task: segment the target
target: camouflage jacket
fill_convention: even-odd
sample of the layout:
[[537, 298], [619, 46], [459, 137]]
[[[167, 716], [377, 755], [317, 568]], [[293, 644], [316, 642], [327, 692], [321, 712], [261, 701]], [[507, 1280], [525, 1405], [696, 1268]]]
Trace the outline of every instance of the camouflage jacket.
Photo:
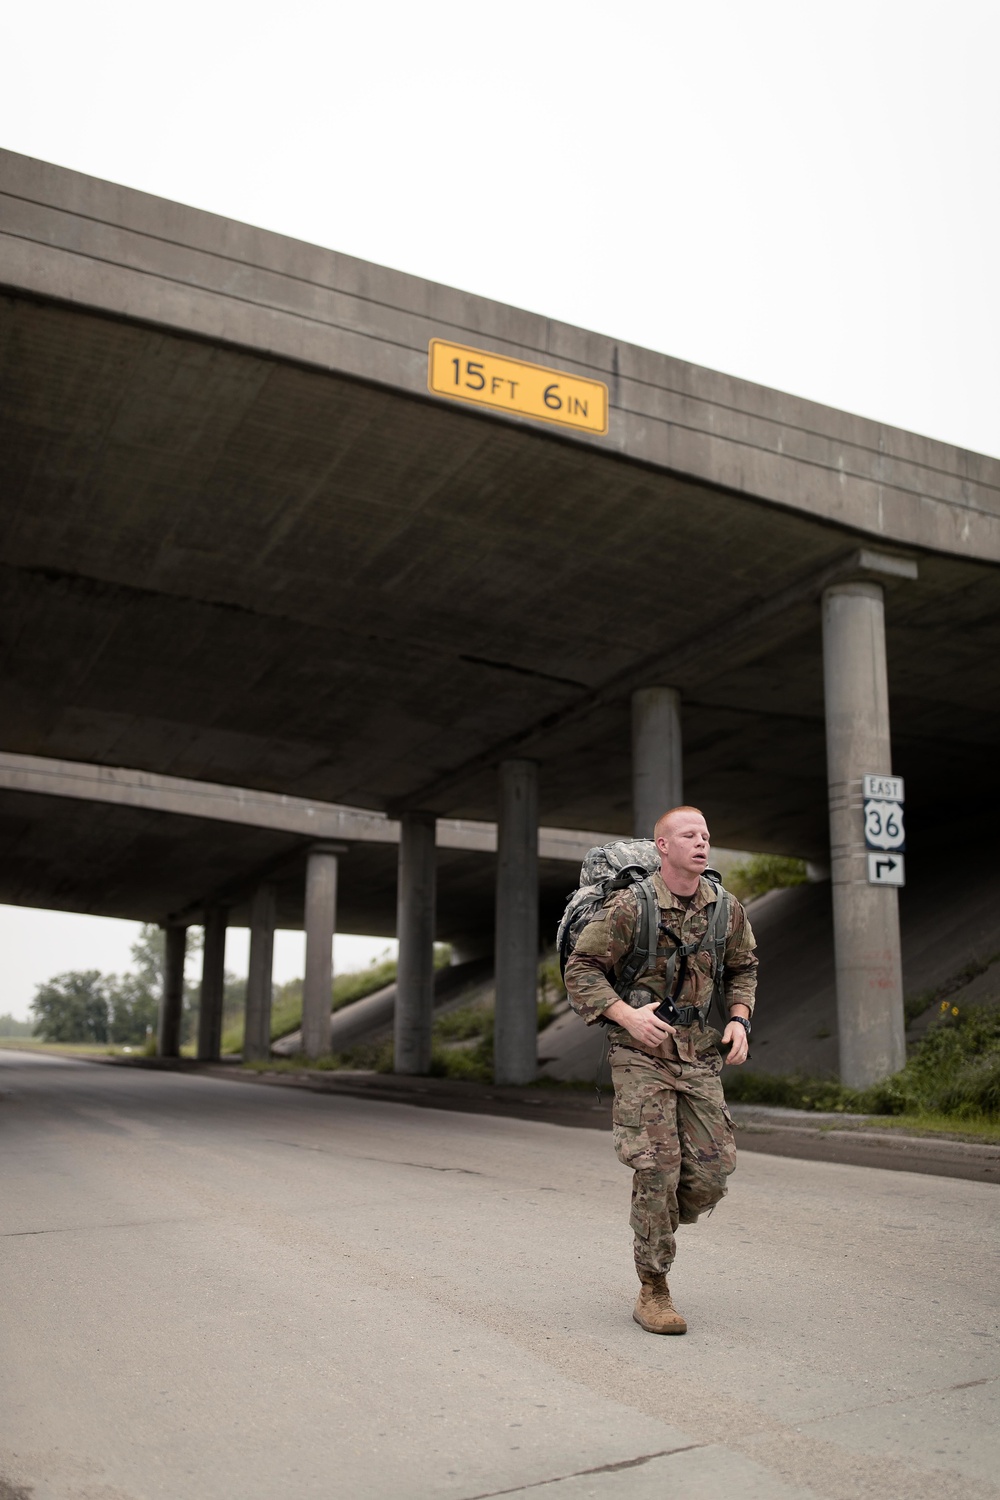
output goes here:
[[[566, 965], [565, 980], [568, 996], [575, 1011], [590, 1024], [600, 1019], [606, 1007], [619, 998], [608, 977], [618, 973], [633, 944], [639, 915], [639, 900], [633, 888], [627, 888], [610, 898], [601, 914], [585, 927]], [[707, 930], [714, 893], [712, 885], [703, 878], [689, 905], [669, 891], [658, 871], [651, 877], [660, 908], [660, 927], [656, 970], [641, 980], [651, 1001], [666, 998], [666, 961], [675, 946], [664, 929], [671, 929], [685, 944], [699, 939]], [[731, 896], [725, 959], [724, 991], [728, 1012], [737, 1004], [745, 1005], [752, 1014], [755, 996], [757, 963], [754, 935], [744, 909], [736, 898]], [[712, 994], [712, 962], [710, 952], [703, 950], [689, 958], [686, 974], [676, 999], [678, 1006], [707, 1006]], [[633, 1039], [622, 1027], [611, 1026], [611, 1041], [634, 1046]], [[707, 1046], [719, 1038], [717, 1030], [704, 1033]]]

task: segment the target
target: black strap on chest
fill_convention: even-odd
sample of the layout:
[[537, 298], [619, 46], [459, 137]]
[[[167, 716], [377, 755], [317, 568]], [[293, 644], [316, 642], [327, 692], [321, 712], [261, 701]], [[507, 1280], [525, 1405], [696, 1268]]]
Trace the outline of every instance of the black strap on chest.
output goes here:
[[[649, 1003], [640, 996], [633, 999], [632, 991], [646, 975], [655, 972], [657, 959], [664, 952], [658, 948], [659, 931], [663, 931], [674, 946], [667, 952], [666, 975], [667, 994], [665, 1004], [676, 1016], [677, 1024], [690, 1025], [696, 1020], [704, 1027], [714, 1001], [724, 1022], [726, 1018], [724, 993], [725, 949], [728, 932], [730, 901], [717, 872], [713, 870], [705, 872], [716, 893], [705, 931], [697, 941], [683, 944], [678, 934], [664, 924], [660, 928], [660, 909], [651, 878], [632, 886], [640, 903], [635, 940], [614, 986], [618, 994], [632, 1004]], [[677, 1007], [676, 1002], [687, 974], [689, 959], [703, 949], [710, 951], [712, 966], [712, 993], [705, 1007]]]

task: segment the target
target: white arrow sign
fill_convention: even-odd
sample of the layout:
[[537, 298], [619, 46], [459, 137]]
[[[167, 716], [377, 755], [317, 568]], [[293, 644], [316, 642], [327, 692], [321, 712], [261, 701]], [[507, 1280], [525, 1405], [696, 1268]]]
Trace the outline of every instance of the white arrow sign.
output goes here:
[[885, 854], [869, 853], [867, 857], [868, 871], [868, 883], [902, 887], [905, 883], [905, 863], [902, 855], [889, 853]]

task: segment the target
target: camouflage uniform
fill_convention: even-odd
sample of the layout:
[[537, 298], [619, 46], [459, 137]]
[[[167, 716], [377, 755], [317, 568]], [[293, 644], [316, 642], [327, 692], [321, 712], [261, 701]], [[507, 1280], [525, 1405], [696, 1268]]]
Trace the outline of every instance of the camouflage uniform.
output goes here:
[[[736, 1165], [735, 1140], [721, 1085], [720, 1030], [695, 1024], [670, 1035], [653, 1053], [640, 1049], [626, 1029], [609, 1025], [611, 1070], [615, 1089], [614, 1140], [619, 1159], [634, 1170], [631, 1217], [636, 1265], [640, 1272], [668, 1272], [675, 1258], [675, 1231], [679, 1223], [692, 1223], [726, 1194], [726, 1180]], [[566, 966], [566, 988], [573, 1007], [589, 1024], [599, 1020], [607, 1006], [620, 998], [609, 981], [632, 950], [640, 906], [633, 888], [618, 892], [584, 929]], [[658, 872], [651, 876], [661, 912], [656, 971], [642, 979], [641, 1005], [666, 998], [666, 962], [675, 945], [664, 930], [669, 929], [685, 944], [699, 939], [707, 929], [715, 891], [704, 877], [692, 899], [679, 898], [670, 892]], [[728, 1012], [738, 1003], [753, 1011], [757, 963], [753, 933], [741, 904], [731, 896], [725, 955], [725, 996]], [[691, 957], [675, 1004], [707, 1006], [712, 994], [712, 955], [704, 949]]]

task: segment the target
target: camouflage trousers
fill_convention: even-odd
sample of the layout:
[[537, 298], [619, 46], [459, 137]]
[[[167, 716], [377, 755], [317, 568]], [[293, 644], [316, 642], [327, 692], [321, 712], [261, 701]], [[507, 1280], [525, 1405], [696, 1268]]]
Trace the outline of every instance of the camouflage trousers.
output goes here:
[[634, 1170], [631, 1218], [636, 1266], [639, 1271], [667, 1272], [676, 1255], [675, 1234], [678, 1224], [693, 1223], [727, 1193], [727, 1178], [736, 1167], [735, 1139], [719, 1076], [722, 1060], [714, 1048], [694, 1062], [656, 1057], [616, 1044], [609, 1053], [614, 1087], [614, 1143], [619, 1159]]

